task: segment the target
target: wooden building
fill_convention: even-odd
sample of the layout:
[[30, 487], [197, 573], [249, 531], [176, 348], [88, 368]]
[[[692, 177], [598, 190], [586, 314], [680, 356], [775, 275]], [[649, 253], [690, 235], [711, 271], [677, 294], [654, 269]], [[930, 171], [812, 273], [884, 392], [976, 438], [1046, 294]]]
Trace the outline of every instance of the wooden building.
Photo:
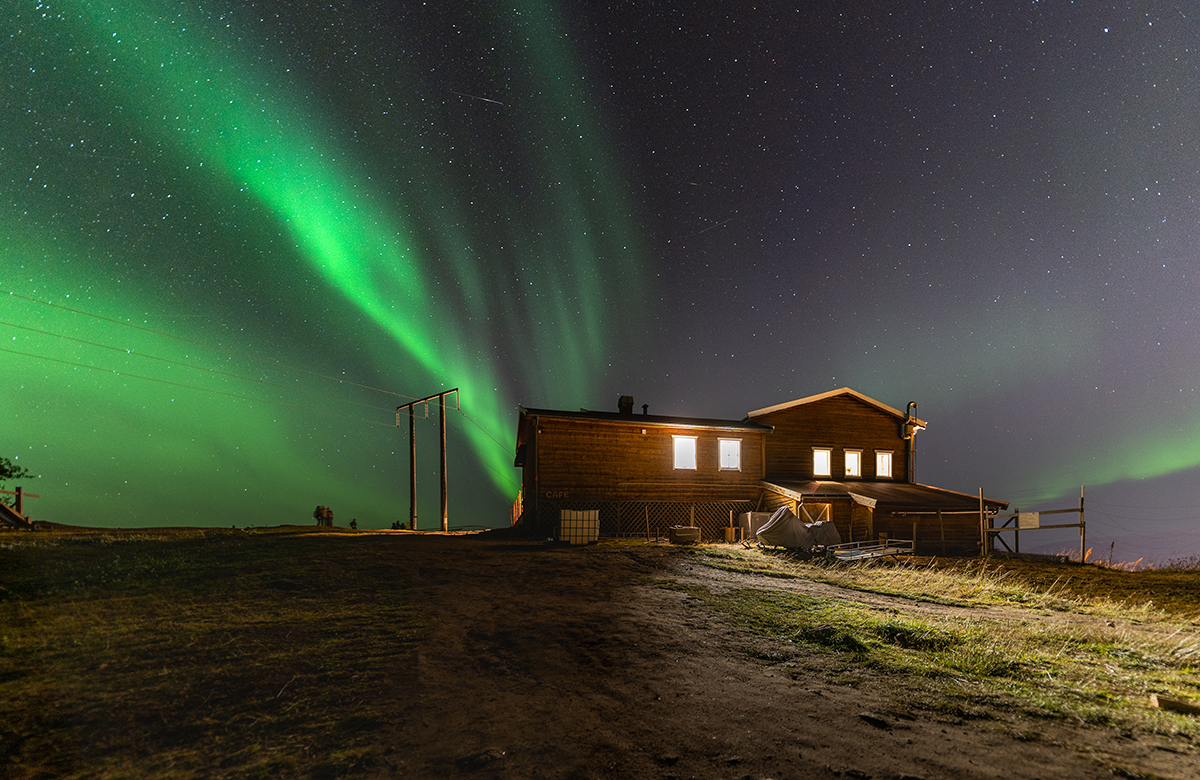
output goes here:
[[633, 398], [623, 395], [617, 412], [571, 411], [520, 408], [515, 465], [523, 469], [521, 522], [540, 535], [555, 537], [562, 512], [597, 511], [600, 536], [662, 535], [673, 525], [698, 525], [706, 537], [717, 536], [730, 517], [752, 509], [764, 475], [765, 437], [770, 428], [757, 422], [675, 417], [633, 413]]
[[671, 525], [698, 525], [703, 539], [722, 539], [731, 519], [747, 511], [771, 511], [788, 504], [801, 518], [833, 520], [844, 540], [856, 541], [886, 536], [916, 540], [918, 552], [936, 553], [978, 550], [981, 513], [995, 513], [1008, 504], [914, 482], [915, 437], [927, 424], [912, 414], [913, 403], [905, 413], [846, 387], [751, 412], [741, 421], [658, 416], [633, 413], [633, 398], [622, 396], [617, 412], [565, 411], [520, 408], [515, 465], [524, 469], [520, 521], [539, 535], [559, 537], [564, 517], [591, 517], [600, 536], [662, 536]]

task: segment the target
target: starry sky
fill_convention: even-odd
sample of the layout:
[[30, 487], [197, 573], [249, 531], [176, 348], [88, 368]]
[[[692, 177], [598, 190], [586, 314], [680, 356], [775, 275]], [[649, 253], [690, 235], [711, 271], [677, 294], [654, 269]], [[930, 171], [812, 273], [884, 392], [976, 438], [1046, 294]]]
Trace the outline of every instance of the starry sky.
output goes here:
[[[41, 476], [27, 485], [34, 519], [107, 526], [308, 524], [317, 503], [334, 507], [336, 522], [383, 528], [408, 517], [408, 420], [395, 407], [448, 389], [450, 525], [505, 525], [519, 477], [512, 465], [517, 406], [613, 410], [621, 393], [655, 413], [739, 419], [751, 410], [847, 385], [900, 409], [912, 400], [930, 427], [917, 438], [917, 481], [1009, 501], [1021, 509], [1071, 508], [1086, 485], [1089, 547], [1118, 561], [1200, 555], [1200, 51], [1200, 18], [1187, 3], [758, 3], [496, 3], [3, 0], [0, 46], [0, 366], [5, 382], [0, 451]], [[438, 525], [437, 408], [417, 406], [418, 528]], [[1049, 530], [1021, 546], [1056, 552], [1078, 542]]]

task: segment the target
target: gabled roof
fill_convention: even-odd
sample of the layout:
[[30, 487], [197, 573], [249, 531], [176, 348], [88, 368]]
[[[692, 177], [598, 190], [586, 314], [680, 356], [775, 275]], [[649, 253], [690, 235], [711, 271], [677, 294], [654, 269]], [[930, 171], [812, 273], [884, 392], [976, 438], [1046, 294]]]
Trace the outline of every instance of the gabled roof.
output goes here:
[[[916, 483], [855, 481], [851, 482], [806, 480], [790, 481], [762, 480], [763, 487], [797, 498], [811, 498], [816, 500], [848, 497], [868, 505], [880, 504], [891, 510], [917, 509], [955, 511], [977, 510], [979, 505], [978, 496]], [[1007, 507], [1008, 503], [984, 497], [985, 510], [992, 511]]]
[[647, 425], [727, 430], [772, 431], [773, 426], [746, 420], [733, 420], [640, 414], [628, 414], [617, 412], [601, 412], [582, 409], [578, 411], [567, 411], [519, 407], [520, 415], [526, 417], [585, 420], [598, 422], [619, 423], [634, 425]]
[[[906, 414], [890, 406], [847, 387], [845, 387], [749, 412], [747, 417], [751, 418], [844, 395], [848, 395], [883, 411], [902, 420], [907, 418]], [[914, 421], [923, 429], [928, 424], [924, 421], [914, 417]]]
[[521, 468], [525, 462], [525, 446], [528, 435], [527, 429], [530, 419], [544, 418], [588, 421], [606, 424], [620, 424], [645, 427], [664, 427], [678, 429], [724, 431], [754, 431], [767, 432], [774, 430], [772, 426], [746, 420], [731, 420], [638, 414], [629, 414], [618, 412], [599, 412], [582, 409], [578, 411], [567, 411], [519, 407], [519, 414], [514, 465]]

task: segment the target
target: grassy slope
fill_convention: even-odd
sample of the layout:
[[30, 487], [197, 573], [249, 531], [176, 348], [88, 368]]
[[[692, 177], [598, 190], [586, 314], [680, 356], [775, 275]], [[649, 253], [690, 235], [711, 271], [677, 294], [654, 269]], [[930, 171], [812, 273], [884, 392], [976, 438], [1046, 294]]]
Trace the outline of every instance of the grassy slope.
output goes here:
[[[411, 572], [396, 569], [389, 553], [398, 537], [321, 533], [299, 528], [270, 530], [0, 534], [0, 702], [0, 760], [11, 777], [124, 777], [136, 771], [162, 777], [338, 776], [382, 765], [379, 734], [404, 727], [405, 696], [417, 689], [415, 653], [426, 627]], [[1058, 718], [1195, 739], [1196, 719], [1148, 709], [1149, 692], [1194, 700], [1200, 697], [1195, 675], [1200, 588], [1198, 572], [1122, 572], [1075, 565], [958, 559], [909, 565], [835, 566], [739, 547], [705, 547], [689, 553], [706, 566], [813, 580], [965, 609], [968, 615], [931, 615], [788, 593], [763, 585], [721, 592], [685, 585], [707, 607], [770, 639], [758, 660], [778, 664], [797, 677], [819, 673], [849, 686], [868, 676], [894, 687], [896, 716], [989, 717], [1005, 712], [1029, 719]], [[994, 620], [980, 606], [1002, 606], [1029, 618]]]
[[382, 685], [411, 688], [411, 654], [423, 630], [421, 615], [410, 601], [407, 574], [388, 565], [385, 541], [280, 533], [265, 535], [209, 531], [49, 537], [0, 551], [0, 701], [0, 760], [15, 777], [125, 776], [131, 762], [159, 777], [272, 776], [290, 772], [333, 776], [372, 758], [356, 748], [356, 735], [381, 724], [370, 694]]
[[[697, 548], [695, 558], [709, 566], [781, 577], [811, 579], [852, 589], [960, 608], [932, 615], [758, 588], [717, 593], [692, 587], [693, 593], [747, 628], [778, 642], [778, 661], [790, 664], [798, 675], [830, 667], [827, 663], [806, 663], [805, 656], [813, 652], [837, 655], [843, 681], [854, 683], [858, 668], [879, 671], [896, 685], [896, 710], [927, 709], [963, 716], [988, 717], [1008, 710], [1030, 718], [1063, 717], [1094, 724], [1194, 738], [1200, 734], [1196, 719], [1148, 708], [1150, 693], [1197, 703], [1200, 687], [1195, 674], [1200, 655], [1200, 571], [1127, 571], [1026, 559], [930, 559], [850, 565], [801, 560], [781, 553], [733, 547]], [[1004, 619], [988, 614], [984, 607], [1007, 607]]]

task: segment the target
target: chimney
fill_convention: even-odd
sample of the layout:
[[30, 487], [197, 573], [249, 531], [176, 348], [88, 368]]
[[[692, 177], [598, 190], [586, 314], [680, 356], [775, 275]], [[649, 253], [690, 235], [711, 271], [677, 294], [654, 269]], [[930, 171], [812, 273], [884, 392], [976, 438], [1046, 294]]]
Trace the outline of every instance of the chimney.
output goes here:
[[645, 404], [642, 404], [643, 415], [648, 415], [648, 404], [643, 403]]
[[633, 415], [634, 400], [633, 396], [625, 395], [620, 395], [618, 402], [618, 413], [625, 415]]

